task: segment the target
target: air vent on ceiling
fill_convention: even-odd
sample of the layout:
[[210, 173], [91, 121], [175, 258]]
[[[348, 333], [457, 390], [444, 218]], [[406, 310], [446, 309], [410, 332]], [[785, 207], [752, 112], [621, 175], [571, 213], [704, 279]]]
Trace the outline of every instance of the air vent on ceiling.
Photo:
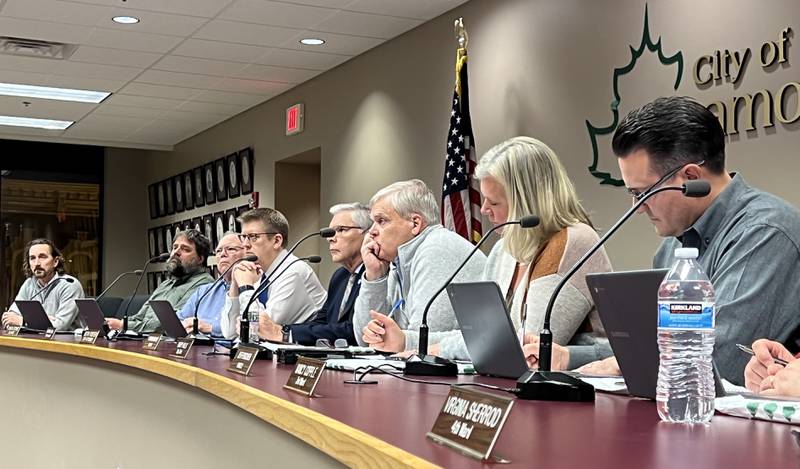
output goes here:
[[77, 45], [22, 38], [0, 36], [0, 54], [63, 60], [67, 59], [77, 50]]

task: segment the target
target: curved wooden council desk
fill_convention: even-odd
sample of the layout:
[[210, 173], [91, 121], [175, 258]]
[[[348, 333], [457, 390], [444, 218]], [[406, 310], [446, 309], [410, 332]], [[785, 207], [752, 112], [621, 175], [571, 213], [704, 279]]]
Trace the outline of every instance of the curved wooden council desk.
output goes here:
[[[792, 467], [798, 464], [800, 453], [786, 425], [716, 415], [710, 425], [686, 426], [660, 423], [653, 402], [598, 393], [595, 404], [548, 403], [517, 400], [494, 452], [512, 461], [509, 465], [483, 464], [427, 440], [424, 435], [430, 429], [448, 391], [449, 387], [410, 383], [386, 376], [376, 376], [379, 385], [343, 385], [352, 373], [325, 372], [312, 399], [282, 389], [293, 367], [257, 361], [249, 378], [226, 372], [230, 360], [225, 356], [205, 356], [208, 347], [194, 347], [187, 362], [168, 357], [175, 344], [163, 343], [158, 352], [142, 352], [140, 342], [101, 343], [96, 346], [76, 344], [70, 336], [47, 342], [37, 338], [0, 336], [0, 398], [3, 402], [0, 424], [0, 467], [298, 467], [351, 466], [369, 468], [396, 467], [548, 467], [674, 468], [679, 467]], [[510, 387], [514, 381], [474, 377], [459, 377], [458, 381], [477, 381]]]

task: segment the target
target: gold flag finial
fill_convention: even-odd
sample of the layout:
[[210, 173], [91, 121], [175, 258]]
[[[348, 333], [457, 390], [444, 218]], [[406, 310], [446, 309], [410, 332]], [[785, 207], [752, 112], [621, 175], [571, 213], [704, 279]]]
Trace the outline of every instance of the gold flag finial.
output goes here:
[[463, 18], [461, 17], [454, 21], [454, 31], [456, 39], [458, 43], [455, 71], [456, 92], [460, 95], [461, 93], [461, 87], [460, 72], [463, 65], [466, 61], [468, 40], [469, 41], [467, 32], [463, 22]]
[[458, 19], [454, 21], [454, 28], [455, 36], [459, 46], [459, 49], [466, 49], [468, 44], [468, 35], [463, 23], [463, 18], [459, 17]]

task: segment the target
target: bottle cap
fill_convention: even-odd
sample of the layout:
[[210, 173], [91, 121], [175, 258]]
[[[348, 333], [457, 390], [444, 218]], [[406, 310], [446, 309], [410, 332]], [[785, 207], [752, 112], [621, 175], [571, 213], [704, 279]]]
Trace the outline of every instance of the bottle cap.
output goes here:
[[698, 248], [676, 248], [674, 252], [675, 257], [679, 259], [696, 259], [699, 254]]

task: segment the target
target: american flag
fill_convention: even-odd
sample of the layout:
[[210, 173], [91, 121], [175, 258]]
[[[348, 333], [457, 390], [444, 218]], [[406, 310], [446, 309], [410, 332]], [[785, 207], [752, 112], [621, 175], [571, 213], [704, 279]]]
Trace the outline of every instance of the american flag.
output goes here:
[[467, 70], [467, 57], [465, 49], [459, 49], [456, 67], [457, 76], [453, 99], [447, 142], [442, 190], [441, 216], [443, 225], [447, 228], [454, 231], [474, 244], [478, 242], [482, 235], [482, 227], [480, 211], [481, 200], [477, 182], [473, 177], [477, 162], [475, 152], [468, 101]]

